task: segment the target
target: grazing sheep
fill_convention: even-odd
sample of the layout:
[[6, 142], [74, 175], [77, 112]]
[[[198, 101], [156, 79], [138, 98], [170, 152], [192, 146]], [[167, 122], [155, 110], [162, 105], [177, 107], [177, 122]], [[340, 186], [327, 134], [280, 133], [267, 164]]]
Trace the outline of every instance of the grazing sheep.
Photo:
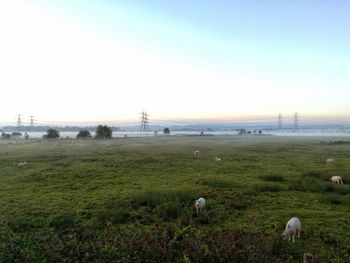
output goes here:
[[304, 253], [303, 258], [303, 263], [312, 263], [314, 258], [312, 254], [310, 253]]
[[201, 197], [201, 199], [200, 197], [197, 201], [196, 199], [195, 206], [197, 213], [198, 215], [205, 207], [206, 201], [205, 199]]
[[199, 151], [197, 150], [195, 151], [194, 152], [195, 157], [196, 156], [199, 155]]
[[222, 158], [218, 157], [215, 157], [215, 161], [218, 162], [222, 161]]
[[334, 176], [332, 177], [331, 178], [331, 183], [334, 184], [343, 184], [342, 178], [339, 176]]
[[18, 167], [26, 167], [27, 166], [27, 162], [25, 161], [26, 162], [18, 163]]
[[334, 159], [326, 159], [326, 161], [325, 162], [327, 166], [329, 166], [333, 164], [334, 163]]
[[301, 223], [299, 219], [297, 217], [293, 217], [287, 222], [285, 231], [281, 234], [282, 239], [285, 240], [288, 238], [288, 242], [289, 241], [295, 242], [295, 235], [298, 235], [298, 238], [300, 238], [301, 227]]

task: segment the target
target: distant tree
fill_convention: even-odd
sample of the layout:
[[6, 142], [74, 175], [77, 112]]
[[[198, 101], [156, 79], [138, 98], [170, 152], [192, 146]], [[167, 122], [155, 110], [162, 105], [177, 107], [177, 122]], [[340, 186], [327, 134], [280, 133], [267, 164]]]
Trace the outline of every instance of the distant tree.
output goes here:
[[243, 135], [241, 134], [245, 134], [248, 132], [244, 129], [240, 129], [239, 131], [238, 129], [238, 134]]
[[47, 132], [47, 134], [42, 137], [45, 139], [56, 139], [60, 137], [60, 135], [58, 131], [54, 129], [48, 129]]
[[12, 132], [11, 135], [13, 137], [21, 137], [22, 135], [22, 133], [18, 132]]
[[80, 130], [77, 136], [78, 139], [84, 139], [92, 137], [89, 131], [87, 130]]
[[99, 125], [96, 129], [96, 133], [95, 138], [105, 139], [112, 138], [112, 129], [106, 125], [102, 126], [103, 125]]
[[5, 134], [7, 133], [2, 132], [1, 137], [4, 139], [10, 139], [11, 137], [11, 135], [9, 134]]
[[170, 134], [170, 129], [168, 128], [164, 128], [163, 130], [163, 134], [168, 135]]

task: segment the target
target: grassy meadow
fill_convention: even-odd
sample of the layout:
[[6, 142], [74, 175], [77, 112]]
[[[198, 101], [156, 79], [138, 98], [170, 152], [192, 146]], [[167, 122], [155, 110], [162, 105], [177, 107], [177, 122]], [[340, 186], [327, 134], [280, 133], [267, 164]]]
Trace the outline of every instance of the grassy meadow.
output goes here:
[[[288, 138], [264, 136], [191, 136], [185, 137], [161, 136], [149, 138], [124, 138], [108, 140], [64, 140], [50, 141], [34, 140], [30, 143], [0, 140], [0, 262], [302, 262], [303, 252], [313, 253], [316, 262], [350, 262], [350, 141], [326, 143], [327, 138]], [[300, 217], [302, 224], [301, 238], [294, 243], [280, 240], [280, 234], [284, 231], [287, 221], [294, 216]], [[193, 203], [200, 197], [206, 198], [207, 205], [203, 214], [197, 215]], [[331, 185], [329, 178], [333, 175], [341, 175], [345, 185]], [[326, 167], [324, 162], [325, 158], [335, 158], [334, 166]], [[28, 161], [28, 167], [17, 167], [18, 162]], [[215, 156], [222, 157], [223, 162], [214, 162]], [[194, 150], [200, 150], [199, 156], [192, 155]]]

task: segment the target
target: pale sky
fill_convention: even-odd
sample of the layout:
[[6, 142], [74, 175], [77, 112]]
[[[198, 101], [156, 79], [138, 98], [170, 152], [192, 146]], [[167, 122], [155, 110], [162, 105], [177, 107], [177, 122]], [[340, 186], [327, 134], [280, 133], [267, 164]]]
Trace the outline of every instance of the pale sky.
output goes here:
[[26, 122], [31, 114], [39, 120], [52, 121], [88, 122], [114, 120], [121, 123], [128, 121], [135, 122], [144, 107], [155, 121], [190, 119], [243, 119], [249, 116], [275, 116], [279, 113], [290, 115], [297, 111], [308, 117], [315, 115], [322, 117], [350, 119], [350, 1], [212, 1], [206, 0], [180, 1], [76, 0], [0, 0], [0, 122], [14, 122], [17, 113], [21, 113]]

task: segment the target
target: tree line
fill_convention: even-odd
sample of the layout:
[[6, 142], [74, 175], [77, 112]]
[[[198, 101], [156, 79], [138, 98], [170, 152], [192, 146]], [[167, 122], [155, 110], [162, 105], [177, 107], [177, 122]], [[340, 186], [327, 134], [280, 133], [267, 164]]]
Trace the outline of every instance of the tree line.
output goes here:
[[[102, 139], [108, 139], [112, 138], [112, 132], [113, 134], [112, 128], [107, 126], [108, 125], [98, 125], [95, 132], [95, 138]], [[48, 129], [46, 134], [42, 137], [45, 139], [56, 139], [60, 137], [60, 135], [59, 131], [56, 130], [51, 128], [52, 129]], [[80, 130], [76, 137], [76, 138], [81, 139], [85, 139], [92, 138], [90, 131], [83, 129], [85, 130]]]
[[[98, 139], [108, 139], [112, 138], [113, 129], [112, 128], [107, 126], [108, 125], [98, 125], [95, 131], [95, 135], [94, 137]], [[60, 133], [57, 129], [49, 128], [43, 136], [43, 139], [55, 139], [60, 138]], [[93, 137], [89, 130], [85, 129], [81, 129], [75, 138], [80, 139], [86, 139], [91, 138]], [[22, 136], [22, 132], [13, 132], [9, 134], [2, 132], [1, 137], [3, 139], [18, 138]], [[170, 134], [170, 129], [168, 128], [164, 128], [163, 130], [163, 134], [168, 135]], [[30, 138], [26, 131], [25, 134], [25, 139], [26, 139]], [[154, 133], [157, 134], [157, 132]]]

